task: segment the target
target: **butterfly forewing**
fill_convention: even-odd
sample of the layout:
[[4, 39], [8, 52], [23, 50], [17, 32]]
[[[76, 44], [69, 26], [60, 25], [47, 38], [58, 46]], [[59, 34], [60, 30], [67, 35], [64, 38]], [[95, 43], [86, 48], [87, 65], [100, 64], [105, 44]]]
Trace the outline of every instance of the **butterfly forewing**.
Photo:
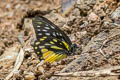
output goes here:
[[47, 19], [41, 16], [40, 17], [36, 16], [33, 20], [33, 25], [35, 29], [36, 35], [37, 38], [41, 38], [44, 34], [46, 36], [50, 36], [60, 39], [62, 41], [64, 41], [68, 43], [70, 46], [72, 44], [69, 38], [64, 32], [60, 30], [57, 26]]
[[32, 21], [35, 31], [37, 40], [35, 41], [34, 46], [34, 50], [36, 54], [41, 58], [39, 59], [45, 59], [45, 62], [47, 62], [47, 61], [51, 63], [55, 61], [58, 61], [66, 57], [67, 57], [67, 55], [70, 49], [71, 44], [72, 44], [70, 40], [66, 34], [62, 31], [54, 24], [47, 19], [41, 16], [38, 17], [37, 15], [35, 18], [34, 17]]

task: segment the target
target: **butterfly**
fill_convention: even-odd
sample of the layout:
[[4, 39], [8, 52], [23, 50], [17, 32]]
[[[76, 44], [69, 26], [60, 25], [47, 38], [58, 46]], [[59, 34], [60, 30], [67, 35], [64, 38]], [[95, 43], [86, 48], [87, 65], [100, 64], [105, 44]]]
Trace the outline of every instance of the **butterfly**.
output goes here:
[[36, 37], [36, 41], [34, 43], [34, 47], [33, 45], [35, 53], [39, 56], [40, 60], [44, 60], [44, 62], [54, 63], [52, 62], [56, 61], [57, 62], [65, 58], [76, 50], [76, 44], [72, 44], [72, 43], [68, 36], [58, 27], [53, 23], [46, 18], [41, 16], [36, 16], [32, 19], [32, 23], [35, 31]]

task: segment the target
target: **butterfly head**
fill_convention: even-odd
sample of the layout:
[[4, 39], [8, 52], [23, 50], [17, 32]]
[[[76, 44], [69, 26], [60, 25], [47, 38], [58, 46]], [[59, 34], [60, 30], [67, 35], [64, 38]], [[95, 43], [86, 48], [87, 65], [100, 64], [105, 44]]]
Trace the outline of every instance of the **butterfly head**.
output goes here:
[[77, 45], [76, 44], [72, 44], [70, 47], [69, 55], [70, 54], [71, 54], [76, 51]]

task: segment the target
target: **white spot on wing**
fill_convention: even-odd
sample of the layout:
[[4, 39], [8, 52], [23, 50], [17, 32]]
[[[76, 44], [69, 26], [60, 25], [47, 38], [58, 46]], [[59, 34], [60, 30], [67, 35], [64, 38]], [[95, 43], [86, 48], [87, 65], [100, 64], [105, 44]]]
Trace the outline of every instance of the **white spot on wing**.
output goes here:
[[39, 46], [39, 48], [44, 48], [46, 46]]
[[56, 36], [55, 32], [53, 32], [53, 36]]
[[50, 35], [50, 33], [45, 33], [46, 35]]
[[48, 26], [48, 24], [44, 24], [47, 26]]
[[55, 29], [55, 27], [51, 26], [52, 29]]
[[37, 29], [37, 31], [42, 31], [39, 29]]
[[42, 33], [37, 34], [40, 35], [42, 35]]
[[59, 35], [59, 33], [56, 33], [56, 35]]
[[59, 35], [62, 36], [61, 32]]
[[39, 27], [41, 26], [36, 26]]
[[43, 29], [42, 31], [46, 32], [48, 30]]
[[45, 45], [51, 45], [47, 43], [46, 43]]
[[48, 27], [43, 27], [46, 29], [51, 29]]

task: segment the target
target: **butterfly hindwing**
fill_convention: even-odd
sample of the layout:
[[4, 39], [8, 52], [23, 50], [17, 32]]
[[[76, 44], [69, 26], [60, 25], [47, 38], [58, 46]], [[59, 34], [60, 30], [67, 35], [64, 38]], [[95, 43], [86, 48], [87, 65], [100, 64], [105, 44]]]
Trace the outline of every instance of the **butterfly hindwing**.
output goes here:
[[67, 57], [66, 51], [65, 48], [66, 50], [65, 46], [67, 45], [64, 45], [64, 42], [60, 42], [59, 40], [50, 38], [49, 36], [49, 38], [43, 37], [41, 38], [40, 39], [35, 41], [34, 46], [35, 54], [36, 52], [38, 56], [42, 59], [42, 58], [45, 59], [45, 62], [49, 61], [51, 63], [55, 61], [58, 61], [66, 57]]

